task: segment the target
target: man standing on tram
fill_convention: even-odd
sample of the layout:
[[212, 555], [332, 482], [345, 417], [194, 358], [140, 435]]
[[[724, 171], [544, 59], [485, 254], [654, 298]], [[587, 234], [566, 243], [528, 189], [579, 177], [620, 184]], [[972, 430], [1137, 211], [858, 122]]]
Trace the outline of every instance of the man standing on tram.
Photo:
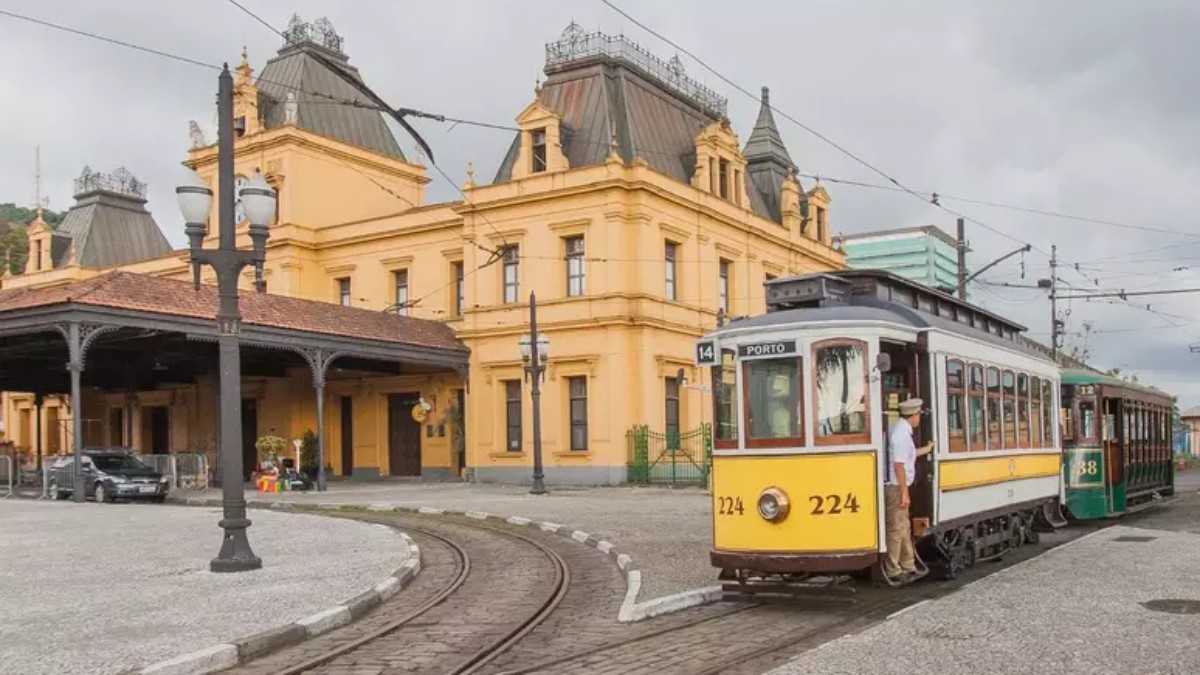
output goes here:
[[915, 398], [899, 403], [900, 416], [891, 426], [888, 433], [888, 476], [884, 488], [886, 519], [887, 552], [884, 568], [890, 578], [910, 578], [917, 575], [911, 532], [911, 522], [909, 514], [910, 498], [909, 489], [915, 478], [915, 459], [929, 453], [933, 448], [933, 441], [917, 449], [913, 439], [913, 430], [920, 422], [923, 399]]

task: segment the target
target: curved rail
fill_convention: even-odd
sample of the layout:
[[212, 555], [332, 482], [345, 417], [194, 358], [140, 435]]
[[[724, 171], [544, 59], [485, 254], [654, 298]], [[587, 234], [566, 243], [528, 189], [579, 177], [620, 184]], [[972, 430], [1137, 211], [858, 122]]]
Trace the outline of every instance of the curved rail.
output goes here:
[[532, 616], [522, 622], [507, 634], [488, 646], [481, 649], [450, 672], [456, 675], [466, 675], [477, 671], [512, 647], [549, 617], [562, 601], [566, 594], [570, 583], [570, 570], [564, 559], [557, 553], [542, 543], [523, 535], [490, 527], [476, 526], [478, 528], [500, 533], [522, 540], [539, 549], [551, 562], [554, 568], [555, 579], [549, 596]]
[[353, 641], [332, 649], [301, 663], [279, 671], [279, 675], [293, 675], [319, 667], [372, 641], [394, 632], [440, 604], [461, 587], [468, 577], [471, 567], [471, 560], [465, 549], [445, 537], [420, 528], [406, 527], [407, 531], [416, 532], [445, 544], [454, 554], [458, 564], [456, 573], [448, 584], [428, 601], [404, 616], [383, 626], [376, 630]]

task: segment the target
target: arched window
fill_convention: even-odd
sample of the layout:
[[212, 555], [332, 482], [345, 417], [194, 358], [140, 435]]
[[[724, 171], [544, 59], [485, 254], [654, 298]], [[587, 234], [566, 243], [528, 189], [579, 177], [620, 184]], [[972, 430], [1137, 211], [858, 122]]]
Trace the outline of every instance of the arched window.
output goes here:
[[946, 384], [948, 408], [949, 448], [950, 452], [963, 452], [968, 450], [966, 408], [966, 388], [964, 363], [957, 360], [948, 360], [946, 371]]
[[1043, 436], [1042, 393], [1042, 380], [1037, 377], [1030, 377], [1030, 405], [1031, 447], [1038, 448], [1044, 448], [1050, 445]]
[[1010, 370], [1004, 370], [1002, 376], [1003, 400], [1003, 411], [1004, 449], [1017, 449], [1016, 402], [1015, 374]]
[[1018, 373], [1017, 378], [1017, 395], [1016, 399], [1017, 417], [1017, 447], [1024, 449], [1031, 448], [1030, 437], [1031, 428], [1029, 416], [1030, 401], [1028, 376], [1024, 373]]
[[983, 367], [977, 364], [970, 364], [969, 375], [967, 384], [969, 400], [969, 416], [968, 425], [969, 439], [968, 446], [971, 451], [981, 451], [987, 449], [986, 434], [987, 426], [984, 405], [985, 392]]
[[1000, 372], [996, 367], [989, 367], [986, 371], [986, 416], [988, 432], [987, 437], [987, 450], [998, 450], [1003, 449], [1002, 432]]

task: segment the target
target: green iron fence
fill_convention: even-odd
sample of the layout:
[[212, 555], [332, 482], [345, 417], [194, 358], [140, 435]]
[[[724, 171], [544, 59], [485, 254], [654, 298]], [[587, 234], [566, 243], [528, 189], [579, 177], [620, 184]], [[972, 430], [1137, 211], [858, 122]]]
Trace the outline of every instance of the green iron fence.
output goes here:
[[664, 433], [651, 431], [648, 425], [634, 426], [626, 435], [630, 451], [629, 482], [647, 484], [690, 485], [706, 486], [711, 468], [712, 448], [711, 424], [703, 423], [698, 428], [680, 433], [676, 432]]

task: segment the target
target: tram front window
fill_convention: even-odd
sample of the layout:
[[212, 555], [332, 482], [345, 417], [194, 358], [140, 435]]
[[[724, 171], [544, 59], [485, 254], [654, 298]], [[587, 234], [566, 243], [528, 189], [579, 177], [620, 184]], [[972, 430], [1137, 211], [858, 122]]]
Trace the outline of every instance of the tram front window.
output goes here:
[[747, 383], [748, 403], [747, 415], [748, 440], [761, 439], [797, 439], [801, 436], [799, 419], [800, 399], [800, 360], [793, 358], [746, 361], [744, 373]]

